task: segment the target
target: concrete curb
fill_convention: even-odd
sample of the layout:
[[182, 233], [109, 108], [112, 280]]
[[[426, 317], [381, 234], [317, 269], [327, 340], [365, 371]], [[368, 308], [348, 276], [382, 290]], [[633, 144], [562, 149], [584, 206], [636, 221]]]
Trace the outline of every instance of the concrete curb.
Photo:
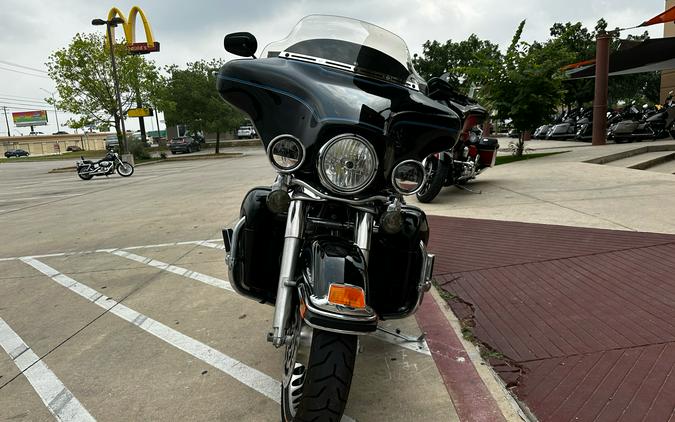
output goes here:
[[508, 421], [520, 421], [533, 422], [537, 420], [525, 405], [520, 402], [509, 392], [504, 383], [488, 363], [483, 360], [477, 347], [472, 343], [464, 338], [460, 321], [454, 314], [447, 303], [441, 296], [434, 285], [429, 292], [429, 294], [442, 314], [444, 315], [454, 334], [461, 344], [472, 363], [482, 382], [494, 400], [504, 418]]
[[584, 163], [599, 164], [605, 164], [622, 159], [646, 153], [652, 152], [671, 151], [675, 151], [675, 144], [667, 144], [665, 145], [651, 145], [643, 146], [628, 150], [592, 159], [584, 161]]

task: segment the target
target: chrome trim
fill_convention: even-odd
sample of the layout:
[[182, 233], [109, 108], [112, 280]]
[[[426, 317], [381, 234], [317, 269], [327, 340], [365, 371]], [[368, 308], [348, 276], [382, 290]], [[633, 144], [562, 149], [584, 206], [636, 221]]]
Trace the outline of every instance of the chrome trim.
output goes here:
[[285, 51], [279, 53], [278, 57], [323, 65], [329, 67], [357, 74], [364, 76], [371, 77], [391, 83], [395, 83], [417, 91], [419, 91], [419, 85], [408, 80], [404, 81], [395, 79], [388, 75], [382, 74], [378, 72], [367, 71], [363, 71], [358, 67], [351, 64], [326, 59], [315, 56], [301, 54]]
[[311, 312], [325, 317], [352, 322], [372, 322], [378, 320], [378, 316], [370, 306], [366, 306], [363, 310], [358, 309], [340, 310], [336, 305], [328, 303], [327, 299], [323, 299], [324, 303], [316, 303], [317, 300], [321, 301], [322, 299], [309, 293], [305, 290], [308, 288], [306, 284], [301, 283], [297, 286], [304, 303]]
[[[356, 194], [366, 189], [373, 181], [379, 169], [379, 162], [376, 151], [371, 143], [366, 139], [359, 135], [351, 133], [344, 133], [332, 138], [322, 146], [319, 150], [317, 162], [317, 171], [321, 182], [323, 186], [337, 194]], [[326, 175], [322, 169], [326, 152], [336, 143], [344, 138], [350, 138], [355, 139], [364, 144], [371, 154], [374, 161], [374, 170], [367, 180], [359, 186], [355, 188], [346, 189], [335, 186], [332, 182], [328, 181]]]
[[[233, 232], [231, 241], [230, 252], [226, 254], [226, 263], [231, 270], [234, 265], [237, 253], [239, 233], [245, 224], [246, 218], [247, 217], [243, 216], [237, 222], [233, 228]], [[230, 274], [230, 280], [232, 280], [232, 274]]]
[[292, 200], [288, 210], [284, 245], [281, 260], [281, 265], [278, 282], [272, 331], [272, 336], [267, 338], [273, 343], [275, 347], [279, 347], [284, 344], [286, 340], [285, 335], [287, 322], [292, 309], [291, 310], [292, 289], [295, 284], [295, 280], [293, 280], [297, 258], [299, 254], [302, 241], [301, 236], [304, 229], [304, 211], [303, 202], [298, 200]]
[[[285, 174], [291, 173], [297, 170], [303, 165], [306, 158], [306, 151], [305, 147], [300, 140], [296, 137], [289, 134], [282, 134], [272, 139], [268, 145], [266, 152], [267, 157], [274, 169], [280, 173]], [[289, 169], [283, 169], [277, 166], [271, 156], [272, 148], [274, 144], [283, 138], [290, 138], [294, 140], [301, 148], [302, 153], [302, 157], [299, 163], [295, 166]]]
[[[397, 164], [392, 171], [391, 176], [391, 183], [395, 190], [399, 193], [403, 195], [413, 195], [419, 192], [424, 186], [427, 180], [427, 175], [426, 168], [424, 163], [419, 161], [410, 159], [411, 160], [405, 160]], [[401, 190], [397, 185], [395, 181], [395, 174], [398, 167], [402, 165], [409, 163], [413, 163], [417, 164], [421, 167], [423, 175], [423, 181], [419, 184], [418, 188], [413, 191], [409, 192], [405, 192]]]
[[356, 223], [354, 229], [354, 242], [360, 249], [364, 257], [366, 264], [368, 264], [369, 258], [369, 253], [371, 245], [371, 236], [374, 219], [373, 214], [368, 212], [358, 211], [356, 214]]
[[423, 260], [418, 287], [418, 298], [417, 302], [412, 310], [408, 315], [416, 313], [420, 306], [423, 300], [425, 292], [429, 291], [432, 285], [432, 281], [431, 280], [433, 271], [433, 267], [435, 259], [435, 255], [426, 253], [427, 251], [423, 241], [420, 241], [420, 250], [422, 254]]
[[228, 267], [228, 275], [231, 285], [235, 291], [239, 294], [243, 296], [247, 296], [247, 294], [239, 289], [234, 277], [234, 268], [235, 268], [238, 250], [238, 244], [240, 232], [244, 226], [246, 221], [246, 217], [244, 216], [239, 219], [235, 225], [232, 230], [232, 235], [230, 248], [230, 252], [226, 254], [226, 263]]
[[290, 181], [290, 185], [302, 188], [302, 191], [294, 191], [293, 196], [307, 194], [303, 191], [309, 192], [310, 196], [300, 196], [301, 199], [312, 201], [333, 201], [345, 203], [349, 205], [356, 205], [354, 206], [364, 205], [375, 202], [385, 202], [389, 201], [389, 198], [381, 195], [377, 196], [373, 196], [358, 200], [355, 200], [337, 197], [327, 194], [325, 194], [317, 190], [305, 182], [299, 179], [294, 179]]
[[353, 331], [336, 329], [317, 325], [313, 324], [306, 320], [303, 320], [305, 324], [314, 329], [319, 329], [321, 330], [333, 332], [341, 334], [360, 335], [368, 335], [374, 333], [371, 331]]

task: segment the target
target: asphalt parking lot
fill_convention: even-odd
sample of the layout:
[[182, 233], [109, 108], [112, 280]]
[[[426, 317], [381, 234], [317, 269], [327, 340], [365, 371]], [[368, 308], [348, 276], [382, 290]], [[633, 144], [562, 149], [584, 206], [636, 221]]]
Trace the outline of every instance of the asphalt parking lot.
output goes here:
[[[242, 298], [230, 290], [219, 229], [235, 220], [242, 196], [251, 186], [269, 184], [274, 176], [261, 151], [252, 149], [242, 158], [138, 166], [134, 175], [126, 180], [117, 176], [81, 181], [72, 173], [46, 174], [50, 168], [63, 166], [55, 161], [0, 165], [0, 346], [0, 420], [54, 420], [50, 411], [64, 420], [209, 420], [270, 421], [279, 419], [279, 383], [282, 355], [265, 341], [273, 308]], [[400, 345], [391, 337], [363, 337], [347, 411], [349, 421], [415, 421], [458, 420], [449, 394], [427, 349]], [[414, 335], [421, 331], [413, 318], [388, 325]]]

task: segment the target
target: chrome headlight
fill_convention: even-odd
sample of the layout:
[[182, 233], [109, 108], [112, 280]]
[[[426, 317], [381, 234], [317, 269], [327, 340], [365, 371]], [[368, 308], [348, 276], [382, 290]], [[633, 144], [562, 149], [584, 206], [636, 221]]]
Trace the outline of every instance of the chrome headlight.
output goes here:
[[289, 173], [295, 171], [303, 164], [305, 157], [305, 150], [303, 144], [296, 138], [290, 135], [280, 135], [273, 139], [268, 146], [267, 151], [268, 158], [275, 169], [281, 173]]
[[373, 180], [378, 170], [378, 161], [374, 148], [365, 138], [355, 134], [344, 134], [335, 137], [328, 141], [319, 151], [318, 172], [321, 182], [325, 187], [336, 193], [349, 194], [364, 190]]

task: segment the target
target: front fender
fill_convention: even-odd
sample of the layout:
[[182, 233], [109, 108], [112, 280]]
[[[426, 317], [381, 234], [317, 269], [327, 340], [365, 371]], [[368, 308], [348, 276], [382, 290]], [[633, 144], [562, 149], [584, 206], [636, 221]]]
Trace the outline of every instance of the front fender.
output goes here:
[[[302, 254], [302, 260], [304, 264], [303, 276], [298, 285], [298, 289], [303, 307], [303, 317], [310, 326], [336, 332], [358, 334], [375, 331], [377, 327], [378, 317], [374, 310], [368, 304], [369, 298], [368, 275], [364, 257], [360, 249], [353, 243], [340, 238], [327, 236], [310, 239], [307, 243]], [[359, 287], [365, 291], [366, 304], [365, 308], [354, 308], [330, 303], [328, 299], [330, 284], [348, 285]]]

